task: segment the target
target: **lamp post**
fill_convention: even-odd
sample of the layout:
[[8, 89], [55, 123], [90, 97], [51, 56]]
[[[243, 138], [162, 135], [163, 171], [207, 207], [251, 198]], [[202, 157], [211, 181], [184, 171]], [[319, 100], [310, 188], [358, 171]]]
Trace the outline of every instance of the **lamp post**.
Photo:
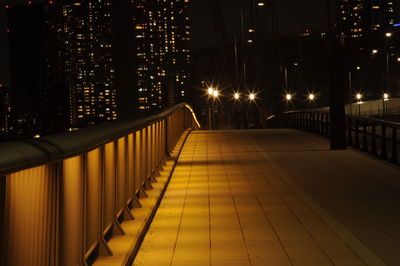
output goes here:
[[361, 114], [361, 109], [362, 99], [362, 95], [361, 93], [357, 93], [356, 96], [357, 103], [358, 107], [358, 115], [360, 118]]
[[384, 93], [382, 98], [383, 104], [383, 116], [387, 113], [388, 109], [387, 111], [388, 107], [388, 102], [390, 98], [389, 94], [388, 93]]
[[316, 99], [315, 94], [311, 93], [308, 95], [308, 99], [310, 103], [315, 101], [315, 97]]
[[214, 94], [214, 90], [211, 86], [209, 89], [208, 87], [208, 94], [209, 98], [208, 105], [208, 116], [209, 128], [211, 131], [212, 127], [212, 123], [211, 125], [212, 120], [211, 115], [211, 108], [210, 99]]
[[389, 50], [390, 48], [389, 41], [392, 36], [392, 34], [391, 32], [387, 32], [385, 35], [385, 36], [388, 40], [388, 42], [386, 52], [386, 92], [389, 92], [390, 82], [389, 62], [389, 56], [390, 58]]
[[293, 96], [291, 95], [293, 94], [288, 93], [285, 95], [286, 105], [287, 110], [289, 108], [287, 106], [292, 103]]

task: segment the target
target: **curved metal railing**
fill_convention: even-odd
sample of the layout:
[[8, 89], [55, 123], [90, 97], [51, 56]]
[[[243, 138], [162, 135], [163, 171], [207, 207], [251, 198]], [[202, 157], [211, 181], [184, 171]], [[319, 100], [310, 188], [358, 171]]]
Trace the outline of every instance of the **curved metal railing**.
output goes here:
[[107, 248], [107, 241], [121, 229], [120, 223], [130, 215], [130, 210], [138, 203], [137, 198], [149, 183], [152, 176], [162, 161], [167, 156], [185, 130], [199, 128], [199, 124], [190, 106], [186, 104], [179, 104], [153, 116], [130, 122], [119, 122], [87, 128], [74, 132], [49, 136], [34, 140], [0, 143], [0, 265], [91, 265], [99, 254], [110, 252]]

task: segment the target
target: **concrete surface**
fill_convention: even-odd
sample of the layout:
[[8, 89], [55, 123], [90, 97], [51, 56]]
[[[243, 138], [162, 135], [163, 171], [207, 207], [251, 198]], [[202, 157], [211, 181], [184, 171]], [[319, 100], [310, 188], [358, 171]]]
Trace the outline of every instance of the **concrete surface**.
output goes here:
[[330, 151], [328, 141], [320, 137], [299, 131], [287, 130], [255, 130], [251, 131], [195, 131], [189, 135], [168, 188], [150, 228], [135, 259], [134, 265], [349, 265], [400, 265], [400, 168], [350, 149], [345, 151]]

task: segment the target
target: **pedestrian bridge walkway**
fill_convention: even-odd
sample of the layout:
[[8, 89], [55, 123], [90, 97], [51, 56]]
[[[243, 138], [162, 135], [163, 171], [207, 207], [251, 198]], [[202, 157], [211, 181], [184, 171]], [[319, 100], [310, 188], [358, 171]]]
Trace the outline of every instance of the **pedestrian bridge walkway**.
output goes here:
[[193, 131], [188, 137], [180, 155], [169, 185], [160, 206], [135, 258], [134, 265], [350, 265], [400, 265], [400, 168], [351, 149], [343, 151], [330, 151], [328, 141], [320, 137], [295, 130], [250, 130], [246, 131]]

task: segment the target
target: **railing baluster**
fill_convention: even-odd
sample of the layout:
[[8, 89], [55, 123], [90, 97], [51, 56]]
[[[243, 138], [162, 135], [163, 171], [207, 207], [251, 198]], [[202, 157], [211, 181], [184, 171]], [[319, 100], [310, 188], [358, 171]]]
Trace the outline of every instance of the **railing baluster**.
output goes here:
[[7, 220], [8, 216], [6, 213], [6, 191], [7, 193], [6, 186], [7, 182], [6, 181], [6, 176], [0, 176], [0, 265], [9, 265], [9, 264], [6, 260], [8, 252], [7, 253], [6, 232], [8, 235], [8, 231], [6, 231], [6, 218]]
[[393, 126], [392, 129], [392, 154], [390, 162], [396, 164], [398, 163], [397, 144], [397, 127]]
[[350, 116], [347, 120], [347, 144], [348, 146], [352, 146], [353, 145], [352, 136], [352, 119]]
[[[62, 153], [70, 147], [64, 144], [67, 136], [59, 141], [57, 137], [43, 140], [32, 145], [26, 145], [38, 159], [37, 167], [31, 167], [32, 161], [27, 162], [26, 168], [19, 166], [13, 171], [0, 169], [0, 222], [0, 265], [30, 265], [34, 266], [51, 265], [91, 265], [100, 256], [109, 256], [113, 253], [107, 243], [115, 234], [125, 234], [120, 224], [133, 217], [131, 209], [140, 205], [136, 195], [146, 196], [142, 186], [150, 187], [149, 181], [157, 171], [168, 152], [172, 149], [185, 129], [198, 127], [190, 109], [182, 105], [156, 120], [144, 123], [122, 137], [116, 133], [113, 138], [107, 131], [102, 140], [77, 148], [82, 150]], [[43, 158], [51, 158], [52, 154], [56, 157], [47, 164]], [[71, 146], [76, 147], [74, 141], [81, 139], [72, 137]], [[87, 138], [84, 132], [83, 139]]]
[[367, 134], [367, 121], [364, 120], [363, 123], [363, 138], [362, 151], [364, 152], [368, 152]]
[[371, 154], [376, 156], [377, 155], [377, 151], [376, 136], [376, 124], [373, 122], [371, 126], [372, 127], [371, 130]]
[[359, 119], [356, 118], [355, 121], [355, 136], [354, 147], [358, 149], [360, 148], [359, 137]]
[[[84, 255], [84, 247], [82, 246], [84, 238], [84, 207], [84, 187], [85, 173], [84, 156], [77, 156], [64, 161], [63, 169], [62, 192], [62, 221], [61, 236], [63, 243], [61, 253], [61, 265], [81, 265]], [[114, 206], [110, 206], [109, 211], [109, 218], [108, 222], [112, 225], [113, 221]], [[113, 204], [114, 200], [109, 203]]]
[[380, 158], [386, 160], [387, 160], [388, 156], [387, 156], [386, 139], [386, 126], [382, 124], [381, 127], [381, 151]]

